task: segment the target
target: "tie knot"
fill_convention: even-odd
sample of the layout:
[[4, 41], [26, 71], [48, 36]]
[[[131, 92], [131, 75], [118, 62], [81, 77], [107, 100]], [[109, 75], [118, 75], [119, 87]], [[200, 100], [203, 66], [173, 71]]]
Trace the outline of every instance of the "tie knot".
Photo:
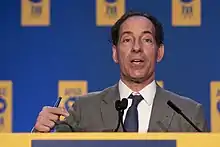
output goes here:
[[130, 94], [132, 95], [128, 98], [131, 98], [132, 100], [132, 106], [137, 107], [139, 103], [143, 100], [143, 97], [140, 95], [134, 95]]

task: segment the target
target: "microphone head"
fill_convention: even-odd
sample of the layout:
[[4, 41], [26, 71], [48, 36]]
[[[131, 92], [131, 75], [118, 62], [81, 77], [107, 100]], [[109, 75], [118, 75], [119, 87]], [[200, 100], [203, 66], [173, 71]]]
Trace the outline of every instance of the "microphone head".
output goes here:
[[127, 108], [128, 104], [128, 100], [125, 98], [123, 98], [121, 102], [121, 109], [123, 109], [123, 110]]
[[116, 110], [119, 111], [120, 111], [120, 107], [121, 109], [120, 105], [121, 101], [120, 100], [116, 100], [115, 105]]
[[121, 101], [119, 100], [118, 99], [115, 103], [115, 107], [117, 111], [123, 110], [127, 108], [128, 102], [129, 101], [125, 98], [124, 97]]
[[183, 112], [173, 103], [173, 102], [169, 100], [168, 102], [167, 100], [167, 104], [175, 111], [180, 114], [181, 113]]

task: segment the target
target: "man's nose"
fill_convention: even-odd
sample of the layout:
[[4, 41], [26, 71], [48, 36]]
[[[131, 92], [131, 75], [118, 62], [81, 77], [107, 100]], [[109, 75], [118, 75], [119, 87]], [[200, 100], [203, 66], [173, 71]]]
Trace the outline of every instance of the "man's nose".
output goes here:
[[137, 41], [135, 41], [135, 42], [132, 49], [133, 52], [140, 52], [141, 51], [141, 47], [139, 42]]

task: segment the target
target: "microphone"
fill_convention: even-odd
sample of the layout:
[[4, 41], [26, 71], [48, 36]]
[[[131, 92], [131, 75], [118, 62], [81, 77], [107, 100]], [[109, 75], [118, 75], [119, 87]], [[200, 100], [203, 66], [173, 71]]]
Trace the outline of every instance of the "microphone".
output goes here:
[[176, 106], [173, 102], [169, 100], [168, 102], [167, 100], [167, 103], [173, 110], [179, 114], [189, 123], [190, 123], [191, 126], [199, 132], [202, 132], [189, 118], [183, 113], [181, 109]]
[[123, 130], [123, 132], [127, 132], [124, 126], [123, 122], [123, 118], [124, 110], [127, 108], [128, 104], [128, 100], [125, 98], [124, 98], [120, 101], [121, 100], [117, 100], [115, 103], [115, 107], [118, 112], [118, 116], [119, 116], [117, 127], [114, 131], [115, 132], [117, 132], [121, 123]]

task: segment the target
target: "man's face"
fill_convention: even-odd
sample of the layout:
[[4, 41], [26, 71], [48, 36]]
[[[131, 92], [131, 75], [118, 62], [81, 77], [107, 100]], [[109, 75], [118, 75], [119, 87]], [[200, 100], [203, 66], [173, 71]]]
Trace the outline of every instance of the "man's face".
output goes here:
[[[161, 60], [163, 55], [163, 47], [158, 47], [156, 43], [155, 36], [155, 30], [154, 26], [151, 22], [151, 21], [144, 17], [140, 16], [133, 16], [129, 18], [121, 25], [121, 27], [119, 33], [119, 40], [117, 45], [113, 47], [113, 60], [120, 65], [121, 75], [127, 79], [132, 80], [138, 82], [143, 82], [141, 81], [146, 80], [149, 78], [154, 74], [155, 66], [157, 60]], [[158, 56], [159, 53], [159, 58]]]

